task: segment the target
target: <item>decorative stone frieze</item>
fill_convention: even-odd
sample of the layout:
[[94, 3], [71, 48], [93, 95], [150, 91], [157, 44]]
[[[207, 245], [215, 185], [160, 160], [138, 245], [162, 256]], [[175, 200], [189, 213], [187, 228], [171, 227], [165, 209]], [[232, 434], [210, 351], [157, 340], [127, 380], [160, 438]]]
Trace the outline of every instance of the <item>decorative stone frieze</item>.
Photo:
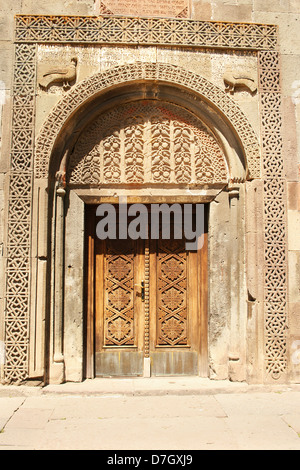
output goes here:
[[97, 17], [75, 17], [17, 15], [15, 41], [25, 43], [77, 43], [141, 45], [147, 45], [197, 47], [255, 50], [275, 50], [277, 45], [277, 27], [273, 25], [218, 22], [198, 21], [187, 19], [127, 17], [116, 17], [108, 15]]

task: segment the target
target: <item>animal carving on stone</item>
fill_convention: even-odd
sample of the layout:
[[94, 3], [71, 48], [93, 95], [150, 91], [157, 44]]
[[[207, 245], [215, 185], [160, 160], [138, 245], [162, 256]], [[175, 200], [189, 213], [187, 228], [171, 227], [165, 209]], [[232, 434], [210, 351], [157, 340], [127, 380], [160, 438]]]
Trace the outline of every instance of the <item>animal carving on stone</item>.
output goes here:
[[254, 75], [254, 74], [248, 71], [235, 71], [231, 69], [227, 69], [224, 74], [223, 78], [225, 85], [225, 91], [233, 94], [237, 88], [247, 88], [253, 95], [257, 90], [257, 80]]
[[77, 70], [77, 58], [73, 57], [71, 60], [71, 64], [65, 67], [56, 67], [52, 65], [43, 65], [40, 70], [39, 74], [39, 78], [38, 80], [39, 84], [42, 89], [47, 90], [49, 86], [55, 83], [62, 83], [64, 90], [68, 90], [71, 86], [71, 83], [76, 80]]

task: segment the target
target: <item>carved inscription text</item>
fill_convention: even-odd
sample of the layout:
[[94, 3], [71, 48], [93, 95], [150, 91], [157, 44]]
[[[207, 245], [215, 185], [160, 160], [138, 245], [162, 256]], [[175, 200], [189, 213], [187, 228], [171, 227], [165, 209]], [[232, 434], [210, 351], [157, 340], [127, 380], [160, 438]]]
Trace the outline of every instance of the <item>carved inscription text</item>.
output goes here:
[[172, 17], [186, 17], [188, 9], [188, 0], [104, 0], [101, 4], [101, 6], [103, 13], [112, 12], [110, 13], [120, 15], [145, 16]]

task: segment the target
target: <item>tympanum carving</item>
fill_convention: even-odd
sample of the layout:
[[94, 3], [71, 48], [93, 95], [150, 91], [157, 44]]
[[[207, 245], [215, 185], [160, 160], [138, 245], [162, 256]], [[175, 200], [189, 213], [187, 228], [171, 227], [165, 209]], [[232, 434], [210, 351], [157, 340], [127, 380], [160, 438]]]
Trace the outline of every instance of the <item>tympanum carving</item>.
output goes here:
[[165, 184], [180, 183], [193, 185], [208, 183], [227, 183], [228, 179], [227, 163], [222, 148], [214, 135], [201, 120], [191, 113], [178, 106], [160, 102], [149, 101], [132, 103], [120, 106], [108, 112], [96, 119], [92, 125], [82, 133], [70, 158], [68, 177], [71, 184], [89, 184], [93, 185], [104, 184], [140, 183]]

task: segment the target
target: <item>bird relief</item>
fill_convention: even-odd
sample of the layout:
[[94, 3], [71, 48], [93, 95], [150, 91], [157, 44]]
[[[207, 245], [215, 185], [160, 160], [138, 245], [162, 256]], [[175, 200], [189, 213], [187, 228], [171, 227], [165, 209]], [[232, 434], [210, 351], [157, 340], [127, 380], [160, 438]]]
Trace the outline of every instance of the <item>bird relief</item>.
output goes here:
[[47, 91], [50, 86], [54, 84], [62, 84], [64, 90], [68, 90], [76, 80], [77, 70], [77, 57], [72, 57], [69, 65], [63, 66], [58, 66], [46, 64], [42, 64], [39, 71], [38, 76], [38, 83], [43, 90]]
[[251, 70], [239, 69], [241, 70], [233, 70], [228, 67], [225, 71], [223, 78], [225, 86], [225, 91], [233, 94], [238, 88], [242, 90], [246, 90], [254, 94], [257, 90], [257, 79], [255, 73]]

